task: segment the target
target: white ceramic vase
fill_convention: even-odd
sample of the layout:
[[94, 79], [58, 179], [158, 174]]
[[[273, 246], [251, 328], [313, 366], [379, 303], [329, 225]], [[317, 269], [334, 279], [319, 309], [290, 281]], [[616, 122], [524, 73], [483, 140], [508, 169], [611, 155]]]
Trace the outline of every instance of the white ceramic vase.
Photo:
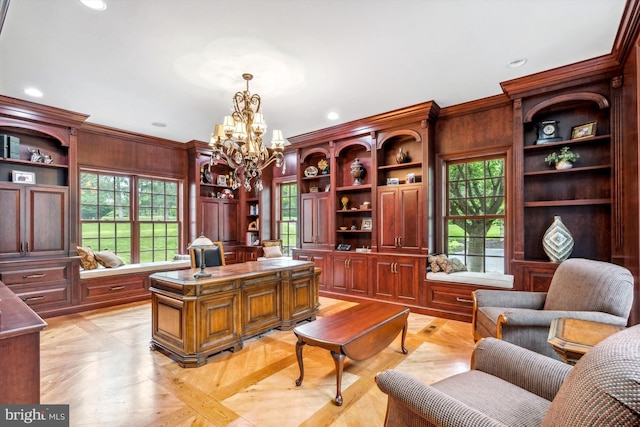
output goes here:
[[560, 263], [567, 259], [572, 252], [574, 245], [574, 241], [572, 236], [567, 227], [564, 225], [560, 216], [554, 216], [554, 221], [544, 234], [543, 239], [543, 249], [551, 261]]

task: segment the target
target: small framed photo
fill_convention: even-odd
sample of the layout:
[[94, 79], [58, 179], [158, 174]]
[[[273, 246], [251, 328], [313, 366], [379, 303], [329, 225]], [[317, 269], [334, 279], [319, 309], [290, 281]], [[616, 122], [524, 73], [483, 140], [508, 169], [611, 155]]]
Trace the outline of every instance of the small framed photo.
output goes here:
[[17, 183], [30, 184], [35, 184], [36, 182], [36, 178], [35, 173], [30, 172], [18, 171], [14, 170], [13, 172], [12, 170], [12, 181]]
[[364, 218], [362, 219], [361, 230], [372, 230], [372, 219], [370, 218]]
[[325, 187], [325, 192], [330, 192], [331, 188], [331, 185], [329, 184], [328, 183]]
[[399, 179], [397, 178], [387, 178], [386, 182], [388, 186], [389, 185], [399, 185]]
[[595, 136], [596, 132], [596, 126], [597, 122], [595, 121], [589, 123], [573, 127], [571, 133], [571, 138], [572, 140], [584, 138], [591, 137]]
[[227, 186], [227, 179], [225, 175], [218, 175], [217, 177], [216, 184], [220, 186]]

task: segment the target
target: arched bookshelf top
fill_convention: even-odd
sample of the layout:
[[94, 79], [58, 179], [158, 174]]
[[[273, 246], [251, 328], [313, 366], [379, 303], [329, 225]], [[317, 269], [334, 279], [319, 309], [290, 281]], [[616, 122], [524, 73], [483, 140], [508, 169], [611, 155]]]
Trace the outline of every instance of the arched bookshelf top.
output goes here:
[[398, 130], [390, 132], [387, 134], [377, 142], [377, 149], [381, 149], [388, 140], [400, 138], [413, 139], [414, 141], [421, 142], [422, 140], [420, 133], [413, 130], [407, 129], [405, 130]]
[[371, 151], [371, 146], [363, 141], [356, 140], [354, 141], [350, 141], [340, 145], [338, 149], [336, 149], [334, 153], [334, 157], [338, 157], [346, 151], [350, 151], [354, 149], [363, 150], [369, 152]]
[[596, 103], [601, 110], [609, 107], [609, 101], [601, 94], [590, 92], [579, 92], [577, 93], [565, 94], [556, 96], [546, 100], [534, 106], [528, 111], [523, 120], [524, 123], [528, 123], [532, 121], [536, 114], [551, 107], [561, 104], [580, 103]]

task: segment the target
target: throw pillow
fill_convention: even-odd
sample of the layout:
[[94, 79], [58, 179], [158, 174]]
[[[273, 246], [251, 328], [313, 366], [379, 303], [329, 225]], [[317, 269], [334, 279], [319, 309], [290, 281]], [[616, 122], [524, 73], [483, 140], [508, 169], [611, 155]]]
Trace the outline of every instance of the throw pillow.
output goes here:
[[90, 270], [98, 268], [98, 262], [95, 257], [95, 255], [91, 247], [79, 247], [78, 245], [77, 250], [78, 255], [82, 258], [80, 260], [83, 270]]
[[462, 262], [462, 261], [456, 258], [445, 258], [438, 261], [438, 265], [440, 270], [448, 274], [456, 272], [467, 271], [466, 266]]
[[114, 253], [107, 249], [94, 253], [96, 260], [102, 265], [107, 268], [116, 268], [120, 266], [124, 265], [123, 260]]
[[448, 258], [446, 254], [440, 254], [438, 255], [429, 255], [428, 257], [428, 261], [431, 267], [431, 271], [435, 273], [442, 271], [442, 270], [439, 265], [439, 262], [443, 262], [441, 261]]
[[267, 258], [272, 258], [281, 257], [283, 256], [281, 250], [279, 246], [265, 246], [264, 248], [263, 246], [264, 256]]

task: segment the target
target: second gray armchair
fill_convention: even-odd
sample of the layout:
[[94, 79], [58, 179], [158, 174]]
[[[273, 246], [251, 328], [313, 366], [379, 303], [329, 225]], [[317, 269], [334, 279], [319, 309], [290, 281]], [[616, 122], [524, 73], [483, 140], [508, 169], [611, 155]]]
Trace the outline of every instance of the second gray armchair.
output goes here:
[[633, 277], [627, 268], [605, 262], [576, 258], [566, 260], [559, 265], [552, 279], [548, 292], [531, 292], [488, 290], [478, 290], [473, 293], [474, 305], [472, 321], [474, 338], [495, 337], [548, 356], [558, 359], [559, 357], [547, 342], [551, 320], [558, 318], [574, 318], [612, 324], [626, 327], [633, 300]]

